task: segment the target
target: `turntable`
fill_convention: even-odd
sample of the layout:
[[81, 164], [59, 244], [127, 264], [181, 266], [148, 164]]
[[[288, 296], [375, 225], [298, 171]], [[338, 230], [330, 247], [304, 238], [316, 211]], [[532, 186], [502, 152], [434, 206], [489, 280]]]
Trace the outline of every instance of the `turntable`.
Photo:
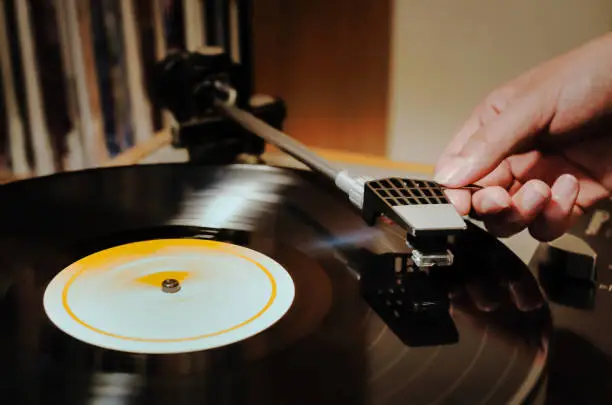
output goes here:
[[[4, 351], [0, 368], [0, 393], [7, 403], [48, 404], [519, 404], [609, 403], [612, 394], [609, 359], [612, 354], [612, 338], [606, 337], [610, 283], [605, 262], [588, 250], [577, 251], [576, 243], [538, 246], [534, 254], [515, 254], [517, 240], [504, 244], [487, 233], [474, 221], [457, 215], [438, 184], [418, 176], [358, 176], [326, 160], [281, 131], [287, 110], [280, 98], [252, 96], [248, 63], [234, 63], [222, 48], [208, 48], [198, 52], [175, 51], [159, 63], [154, 93], [175, 117], [174, 146], [188, 150], [188, 163], [149, 164], [72, 172], [12, 183], [0, 187], [1, 339]], [[605, 205], [574, 228], [574, 238], [605, 252], [598, 235], [608, 235]], [[280, 167], [265, 160], [265, 144], [274, 145], [308, 169]], [[240, 45], [248, 57], [248, 42]]]

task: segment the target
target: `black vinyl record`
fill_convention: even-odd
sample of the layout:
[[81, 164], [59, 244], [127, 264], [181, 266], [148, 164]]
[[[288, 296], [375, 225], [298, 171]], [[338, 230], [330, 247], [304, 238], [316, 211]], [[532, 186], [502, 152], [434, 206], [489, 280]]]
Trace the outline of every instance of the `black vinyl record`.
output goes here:
[[554, 322], [554, 344], [550, 352], [547, 370], [547, 403], [558, 405], [575, 404], [612, 404], [612, 298], [612, 251], [610, 242], [612, 237], [612, 199], [605, 199], [596, 204], [577, 220], [564, 237], [564, 243], [540, 244], [529, 264], [541, 285], [549, 304]]
[[[311, 173], [261, 166], [196, 167], [185, 165], [153, 165], [104, 169], [62, 174], [10, 184], [0, 188], [0, 341], [3, 352], [0, 364], [0, 397], [11, 404], [271, 404], [491, 404], [530, 402], [544, 371], [549, 349], [550, 313], [537, 285], [524, 263], [494, 238], [474, 225], [454, 242], [455, 265], [426, 272], [413, 269], [402, 230], [384, 222], [369, 228], [341, 194]], [[97, 251], [132, 242], [167, 238], [187, 238], [215, 240], [254, 249], [283, 265], [295, 284], [295, 299], [286, 314], [271, 327], [247, 339], [210, 350], [176, 354], [145, 354], [110, 350], [83, 342], [56, 328], [43, 309], [43, 296], [51, 280], [68, 265]], [[159, 317], [159, 328], [165, 327], [169, 320]]]

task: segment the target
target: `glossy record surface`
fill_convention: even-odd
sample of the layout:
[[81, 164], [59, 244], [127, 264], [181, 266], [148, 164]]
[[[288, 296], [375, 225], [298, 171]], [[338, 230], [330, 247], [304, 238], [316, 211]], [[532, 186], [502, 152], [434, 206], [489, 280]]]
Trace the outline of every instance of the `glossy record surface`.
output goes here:
[[[473, 226], [463, 239], [456, 241], [457, 262], [453, 269], [432, 275], [434, 286], [411, 269], [402, 233], [389, 224], [368, 228], [342, 197], [306, 172], [252, 166], [200, 167], [161, 165], [86, 171], [17, 183], [0, 187], [0, 261], [0, 347], [3, 352], [0, 364], [0, 396], [10, 404], [89, 404], [100, 403], [169, 404], [484, 404], [517, 403], [527, 399], [546, 362], [550, 316], [526, 267], [501, 244]], [[178, 355], [149, 355], [114, 352], [85, 344], [56, 329], [43, 312], [42, 295], [53, 276], [73, 262], [95, 251], [129, 242], [168, 237], [191, 237], [213, 239], [245, 246], [273, 258], [288, 270], [295, 284], [295, 300], [286, 315], [271, 328], [247, 340], [214, 350]], [[444, 310], [415, 318], [410, 315], [410, 299], [423, 294], [428, 305], [450, 295], [452, 318], [444, 318]]]

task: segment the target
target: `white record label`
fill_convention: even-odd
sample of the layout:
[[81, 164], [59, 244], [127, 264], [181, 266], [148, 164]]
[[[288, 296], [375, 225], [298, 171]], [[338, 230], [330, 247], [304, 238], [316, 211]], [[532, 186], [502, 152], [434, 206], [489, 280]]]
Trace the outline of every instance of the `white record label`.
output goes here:
[[[131, 243], [111, 248], [88, 256], [74, 263], [57, 274], [47, 287], [44, 296], [44, 308], [51, 321], [67, 334], [86, 343], [113, 350], [137, 353], [179, 353], [205, 350], [230, 344], [248, 338], [265, 330], [277, 322], [291, 307], [296, 292], [292, 278], [282, 266], [267, 256], [247, 248], [221, 242], [192, 239], [163, 239]], [[162, 284], [168, 279], [179, 283], [180, 288], [163, 290]]]

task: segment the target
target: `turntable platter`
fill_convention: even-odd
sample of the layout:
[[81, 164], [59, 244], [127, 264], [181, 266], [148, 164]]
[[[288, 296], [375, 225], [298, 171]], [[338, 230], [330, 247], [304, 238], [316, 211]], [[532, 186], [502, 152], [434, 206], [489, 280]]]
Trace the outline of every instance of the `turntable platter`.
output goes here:
[[[83, 171], [13, 183], [0, 188], [0, 304], [0, 338], [4, 352], [0, 364], [0, 395], [9, 403], [34, 404], [144, 403], [151, 404], [493, 404], [529, 402], [547, 361], [550, 314], [526, 266], [498, 241], [473, 225], [458, 247], [455, 267], [435, 275], [435, 286], [423, 286], [408, 263], [398, 264], [408, 251], [402, 233], [388, 223], [369, 228], [339, 194], [308, 172], [253, 166], [195, 167], [187, 165], [154, 165]], [[405, 303], [410, 291], [417, 295], [440, 290], [450, 303], [448, 330], [441, 327], [443, 318], [413, 318]], [[397, 284], [382, 288], [389, 273]], [[275, 289], [277, 296], [270, 305], [270, 294]]]

